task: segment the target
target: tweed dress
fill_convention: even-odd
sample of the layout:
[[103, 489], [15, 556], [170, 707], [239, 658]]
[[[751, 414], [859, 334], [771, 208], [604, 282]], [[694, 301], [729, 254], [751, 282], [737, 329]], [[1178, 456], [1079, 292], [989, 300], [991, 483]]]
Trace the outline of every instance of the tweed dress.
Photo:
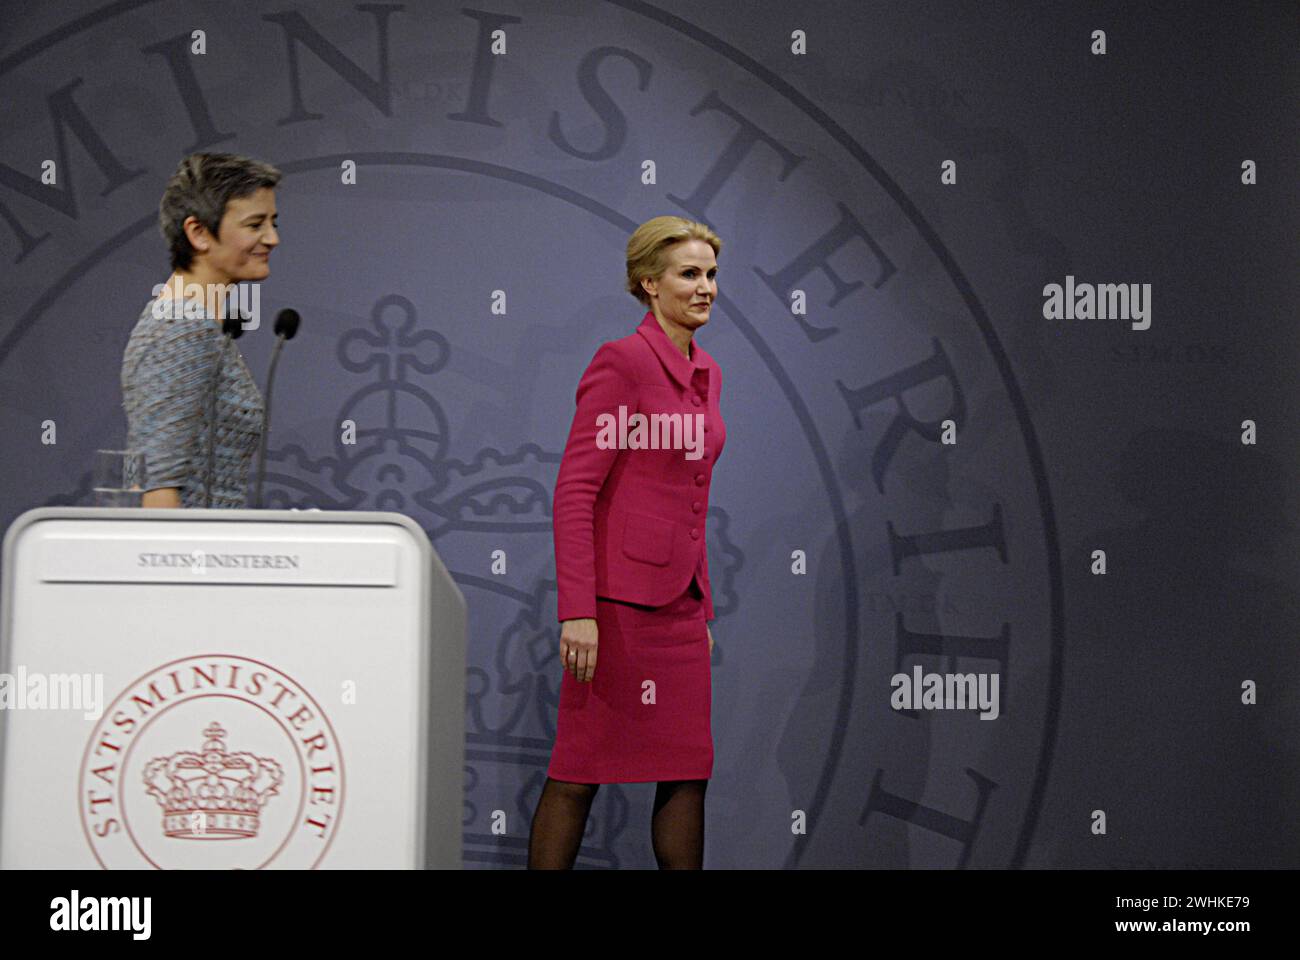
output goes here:
[[[152, 299], [144, 307], [125, 348], [121, 372], [123, 404], [128, 424], [127, 449], [144, 452], [145, 468], [142, 489], [179, 487], [183, 507], [204, 507], [208, 444], [209, 388], [224, 338], [217, 324], [196, 301], [187, 301], [179, 306], [163, 301], [156, 316]], [[211, 507], [245, 507], [250, 468], [260, 442], [264, 409], [263, 397], [245, 363], [235, 340], [227, 348], [216, 392], [214, 453]]]

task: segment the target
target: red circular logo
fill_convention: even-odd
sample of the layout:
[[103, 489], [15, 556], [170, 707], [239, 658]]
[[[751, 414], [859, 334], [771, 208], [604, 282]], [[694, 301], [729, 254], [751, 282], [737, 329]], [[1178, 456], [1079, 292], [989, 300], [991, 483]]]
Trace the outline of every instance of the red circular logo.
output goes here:
[[79, 780], [79, 805], [84, 832], [99, 863], [107, 869], [154, 867], [160, 869], [206, 869], [315, 868], [326, 855], [342, 815], [344, 779], [339, 743], [324, 711], [304, 688], [281, 671], [259, 660], [209, 653], [164, 664], [130, 684], [107, 709], [85, 749]]

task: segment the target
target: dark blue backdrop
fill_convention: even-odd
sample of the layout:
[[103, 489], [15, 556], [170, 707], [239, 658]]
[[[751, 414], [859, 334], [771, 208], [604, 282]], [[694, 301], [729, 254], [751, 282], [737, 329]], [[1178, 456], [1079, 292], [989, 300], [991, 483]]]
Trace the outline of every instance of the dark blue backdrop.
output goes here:
[[[1284, 4], [1093, 4], [552, 2], [491, 5], [124, 1], [7, 6], [0, 50], [0, 264], [0, 524], [39, 504], [88, 503], [91, 451], [125, 440], [118, 376], [124, 342], [151, 288], [169, 272], [155, 213], [166, 176], [192, 150], [236, 151], [278, 164], [281, 243], [261, 295], [265, 314], [293, 305], [305, 324], [281, 360], [268, 505], [403, 511], [425, 527], [471, 607], [464, 830], [467, 865], [519, 865], [548, 756], [559, 684], [549, 500], [580, 374], [600, 343], [632, 331], [643, 310], [622, 290], [624, 242], [637, 223], [666, 212], [708, 221], [723, 237], [718, 306], [699, 339], [722, 365], [728, 445], [716, 469], [708, 529], [713, 588], [715, 777], [709, 789], [706, 867], [1297, 866], [1296, 504], [1296, 14]], [[1001, 715], [898, 713], [889, 706], [891, 674], [925, 670], [1001, 672]], [[652, 786], [601, 789], [579, 865], [652, 866], [648, 827]], [[1070, 275], [1085, 283], [1152, 283], [1152, 324], [1043, 318], [1043, 288]], [[261, 382], [272, 338], [266, 325], [239, 342]], [[912, 428], [953, 418], [955, 446]], [[44, 160], [57, 162], [57, 185], [39, 182]], [[1239, 442], [1245, 419], [1258, 424], [1258, 444]], [[1093, 550], [1106, 551], [1107, 574], [1092, 574]], [[1243, 682], [1258, 684], [1258, 704], [1242, 704]], [[1242, 184], [1243, 161], [1257, 164], [1258, 184]], [[491, 572], [492, 551], [506, 551], [506, 574]]]

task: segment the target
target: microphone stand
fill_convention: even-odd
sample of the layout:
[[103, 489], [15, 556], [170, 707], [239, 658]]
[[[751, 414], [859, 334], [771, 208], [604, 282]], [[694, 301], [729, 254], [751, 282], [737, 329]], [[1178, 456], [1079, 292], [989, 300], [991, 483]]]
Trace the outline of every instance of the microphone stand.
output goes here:
[[280, 352], [284, 343], [295, 335], [300, 323], [300, 316], [295, 309], [283, 309], [277, 315], [274, 325], [277, 340], [274, 346], [267, 379], [257, 472], [253, 500], [253, 508], [260, 508], [262, 489], [265, 473], [265, 463], [269, 431], [273, 385]]
[[262, 433], [260, 444], [258, 467], [253, 503], [254, 508], [261, 508], [261, 498], [265, 469], [265, 462], [271, 413], [272, 391], [276, 368], [281, 350], [286, 338], [282, 333], [278, 338], [273, 349], [268, 375]]

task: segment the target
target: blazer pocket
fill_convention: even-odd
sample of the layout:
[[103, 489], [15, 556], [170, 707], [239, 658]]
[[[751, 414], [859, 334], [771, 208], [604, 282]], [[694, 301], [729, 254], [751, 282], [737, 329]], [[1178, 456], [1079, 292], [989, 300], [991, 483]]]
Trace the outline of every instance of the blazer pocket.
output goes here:
[[628, 513], [624, 526], [622, 542], [622, 548], [625, 555], [632, 559], [658, 566], [664, 566], [671, 562], [674, 534], [673, 524], [653, 516], [639, 513]]

